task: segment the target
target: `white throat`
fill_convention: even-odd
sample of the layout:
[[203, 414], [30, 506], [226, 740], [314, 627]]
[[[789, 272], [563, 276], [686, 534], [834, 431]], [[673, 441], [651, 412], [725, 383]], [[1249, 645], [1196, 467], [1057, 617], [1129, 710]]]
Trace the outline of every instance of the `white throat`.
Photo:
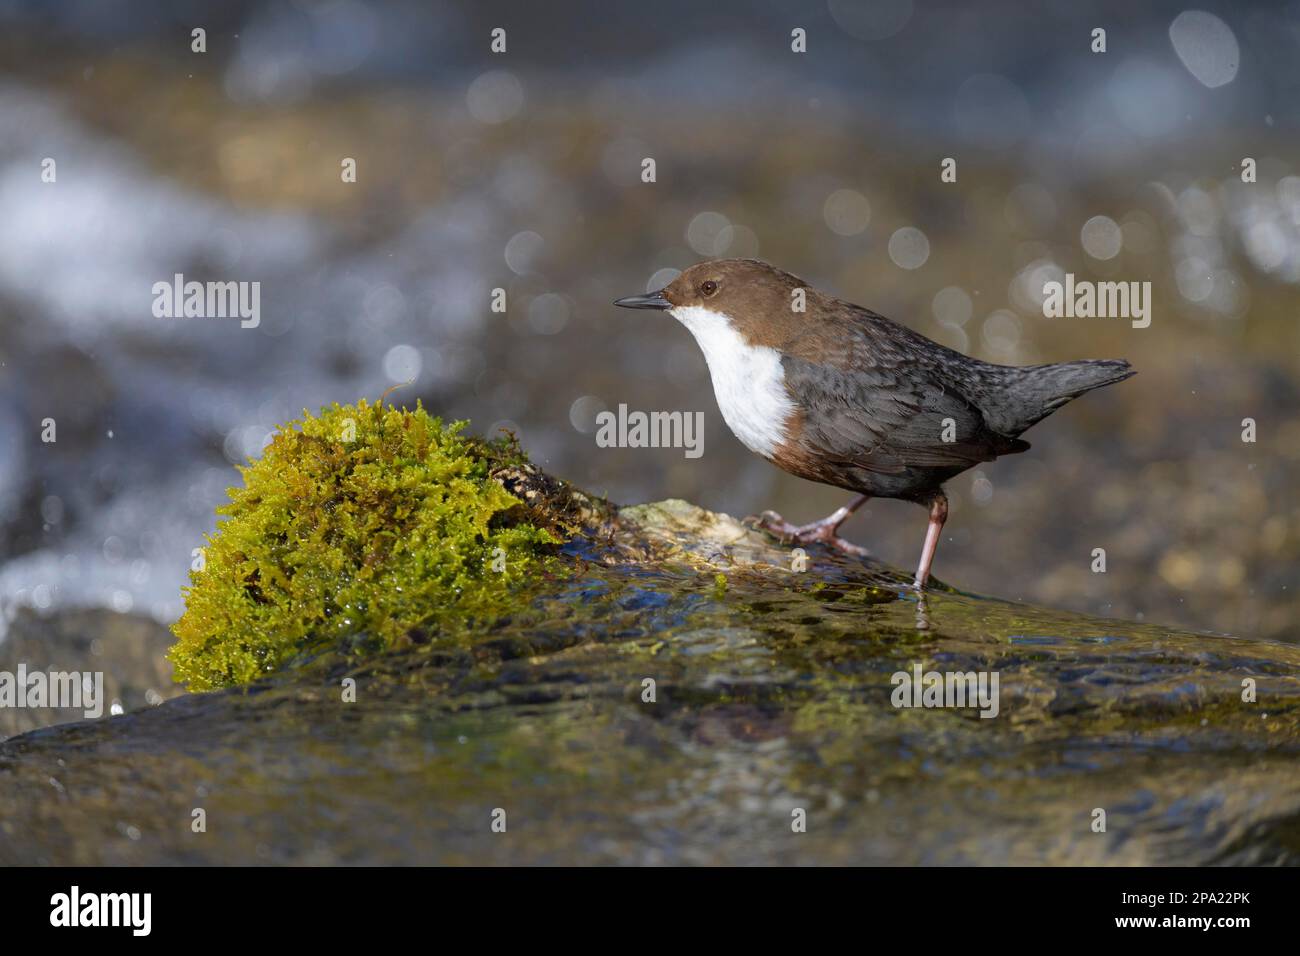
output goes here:
[[699, 306], [673, 308], [670, 313], [692, 333], [703, 352], [709, 369], [718, 406], [726, 423], [740, 441], [753, 452], [769, 458], [786, 437], [785, 423], [796, 408], [785, 386], [780, 352], [772, 348], [749, 345], [733, 327], [729, 315]]

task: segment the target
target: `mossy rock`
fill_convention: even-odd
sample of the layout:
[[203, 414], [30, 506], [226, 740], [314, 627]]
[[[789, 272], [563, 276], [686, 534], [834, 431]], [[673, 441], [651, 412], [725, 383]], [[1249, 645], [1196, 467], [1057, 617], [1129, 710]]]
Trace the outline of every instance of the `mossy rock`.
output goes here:
[[[305, 654], [256, 685], [182, 696], [119, 716], [44, 727], [0, 743], [0, 865], [587, 865], [1096, 865], [1295, 864], [1300, 854], [1300, 647], [1035, 608], [940, 587], [918, 596], [905, 572], [813, 545], [796, 564], [790, 547], [731, 518], [677, 500], [624, 508], [617, 514], [519, 459], [509, 443], [482, 444], [453, 435], [443, 440], [485, 494], [499, 481], [518, 503], [486, 519], [488, 534], [509, 521], [546, 531], [559, 521], [599, 518], [550, 557], [538, 543], [525, 590], [491, 595], [489, 629], [444, 632], [360, 657], [345, 640], [341, 652]], [[918, 666], [927, 671], [999, 674], [998, 714], [986, 720], [975, 707], [896, 707], [896, 677]], [[189, 827], [197, 792], [220, 837], [198, 838]], [[487, 827], [488, 809], [508, 807], [511, 840]], [[792, 811], [803, 808], [813, 825], [792, 837]], [[1097, 807], [1107, 809], [1106, 833], [1092, 829]], [[339, 693], [344, 677], [355, 679], [355, 698]]]
[[177, 642], [169, 653], [177, 679], [196, 691], [243, 683], [277, 670], [305, 650], [341, 642], [388, 647], [418, 629], [423, 633], [458, 628], [491, 619], [516, 602], [518, 587], [541, 571], [549, 549], [573, 529], [554, 515], [580, 518], [573, 509], [540, 509], [510, 493], [494, 474], [508, 476], [516, 488], [533, 471], [511, 437], [488, 443], [461, 435], [462, 423], [445, 426], [419, 406], [412, 410], [361, 401], [354, 405], [334, 405], [281, 426], [259, 460], [240, 468], [245, 485], [230, 489], [230, 502], [216, 510], [222, 518], [185, 590], [186, 611], [173, 627]]

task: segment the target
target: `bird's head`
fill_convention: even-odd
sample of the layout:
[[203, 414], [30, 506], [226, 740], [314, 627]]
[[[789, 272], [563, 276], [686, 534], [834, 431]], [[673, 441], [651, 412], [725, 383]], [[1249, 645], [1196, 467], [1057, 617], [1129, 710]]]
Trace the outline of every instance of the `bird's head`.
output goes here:
[[686, 270], [664, 288], [647, 294], [619, 299], [613, 304], [627, 308], [666, 310], [693, 331], [701, 325], [714, 322], [726, 323], [752, 341], [780, 338], [786, 325], [800, 321], [807, 298], [816, 294], [801, 280], [758, 259], [718, 259], [699, 263]]

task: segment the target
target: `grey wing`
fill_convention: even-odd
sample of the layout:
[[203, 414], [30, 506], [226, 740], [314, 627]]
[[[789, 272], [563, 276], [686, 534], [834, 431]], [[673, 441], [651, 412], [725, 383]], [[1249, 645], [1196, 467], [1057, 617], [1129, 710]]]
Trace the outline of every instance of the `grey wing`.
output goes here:
[[981, 412], [935, 369], [878, 356], [854, 361], [851, 372], [785, 355], [782, 360], [788, 388], [805, 411], [801, 441], [804, 446], [831, 461], [884, 474], [899, 474], [910, 468], [966, 468], [1006, 453], [1023, 450], [1027, 444], [991, 431]]

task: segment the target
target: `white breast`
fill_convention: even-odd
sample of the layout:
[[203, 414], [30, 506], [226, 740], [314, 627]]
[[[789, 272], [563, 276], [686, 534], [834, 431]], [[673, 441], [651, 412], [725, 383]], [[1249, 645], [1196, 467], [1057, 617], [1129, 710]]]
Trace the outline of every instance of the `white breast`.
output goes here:
[[785, 386], [780, 353], [773, 348], [751, 346], [734, 330], [728, 315], [698, 306], [673, 308], [670, 313], [692, 333], [703, 352], [709, 368], [717, 402], [724, 419], [737, 438], [751, 451], [769, 458], [785, 438], [785, 423], [795, 407]]

